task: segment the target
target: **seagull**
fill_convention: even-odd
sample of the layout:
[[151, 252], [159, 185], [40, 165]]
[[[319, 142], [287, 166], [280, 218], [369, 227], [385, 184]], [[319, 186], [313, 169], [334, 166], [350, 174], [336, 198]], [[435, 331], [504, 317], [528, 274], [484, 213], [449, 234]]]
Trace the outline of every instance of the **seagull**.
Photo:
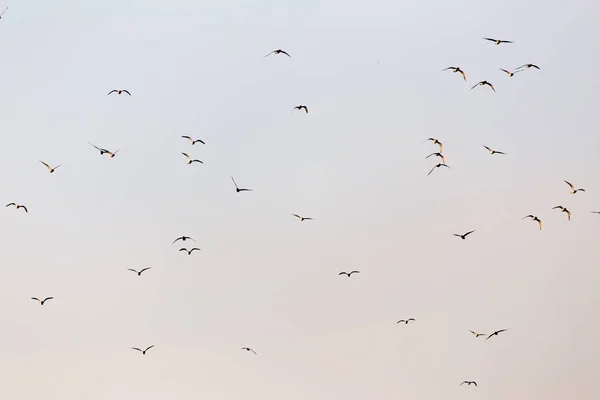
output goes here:
[[441, 154], [443, 149], [443, 145], [438, 139], [434, 138], [431, 138], [426, 139], [433, 142], [433, 144], [437, 144], [440, 148], [440, 152]]
[[152, 345], [148, 347], [144, 350], [140, 350], [142, 349], [135, 347], [133, 347], [131, 348], [140, 352], [144, 355], [145, 355], [147, 351], [155, 346], [156, 345]]
[[569, 222], [571, 218], [571, 213], [568, 209], [564, 207], [559, 205], [552, 208], [553, 209], [560, 209], [561, 212], [563, 212], [567, 213], [568, 218]]
[[488, 334], [484, 333], [477, 333], [473, 331], [470, 330], [468, 331], [475, 335], [476, 338], [480, 336], [484, 336]]
[[464, 240], [465, 240], [467, 236], [475, 231], [476, 230], [471, 230], [473, 231], [470, 231], [462, 235], [458, 234], [452, 234], [455, 236], [459, 237]]
[[540, 69], [537, 65], [529, 63], [530, 64], [525, 64], [515, 69], [517, 70], [521, 70], [519, 69], [525, 68], [527, 69], [532, 68], [532, 67], [537, 69], [540, 70]]
[[127, 270], [132, 271], [136, 273], [137, 273], [138, 276], [141, 276], [142, 273], [147, 270], [151, 269], [151, 267], [147, 267], [139, 271], [137, 271], [134, 269], [129, 269]]
[[514, 42], [506, 40], [501, 40], [490, 38], [484, 38], [482, 39], [490, 41], [495, 42], [496, 45], [500, 45], [502, 43], [514, 43]]
[[432, 153], [426, 157], [426, 159], [432, 156], [436, 156], [441, 158], [443, 164], [444, 163], [445, 165], [445, 157], [441, 154], [443, 153], [435, 152], [433, 153]]
[[411, 321], [415, 321], [415, 319], [414, 318], [410, 318], [406, 320], [401, 319], [403, 320], [401, 320], [397, 321], [397, 324], [404, 322], [406, 324], [407, 324]]
[[40, 161], [41, 163], [47, 167], [50, 173], [52, 173], [56, 170], [55, 169], [59, 168], [62, 164], [59, 165], [55, 167], [54, 168], [50, 167], [50, 165], [42, 161]]
[[498, 154], [500, 154], [505, 155], [506, 153], [494, 150], [493, 151], [490, 147], [483, 145], [481, 145], [489, 151], [491, 155]]
[[507, 70], [500, 68], [498, 69], [508, 74], [509, 77], [515, 76], [513, 75], [515, 74], [522, 71], [523, 70], [516, 70], [513, 72], [511, 72]]
[[183, 155], [186, 156], [187, 160], [187, 164], [192, 164], [194, 162], [198, 162], [202, 164], [204, 163], [200, 160], [196, 159], [191, 159], [189, 155], [185, 153], [182, 152]]
[[252, 349], [248, 347], [243, 347], [240, 349], [244, 350], [254, 353], [256, 355], [258, 354]]
[[444, 163], [440, 163], [436, 165], [429, 171], [430, 172], [426, 175], [429, 176], [433, 171], [433, 170], [442, 166], [449, 168], [451, 168]]
[[501, 329], [503, 330], [499, 330], [494, 332], [487, 337], [486, 340], [490, 339], [492, 336], [496, 336], [500, 333], [507, 331], [509, 329]]
[[39, 304], [43, 306], [46, 301], [54, 298], [52, 297], [48, 297], [42, 300], [38, 299], [40, 298], [32, 297], [31, 299], [35, 300], [41, 303]]
[[492, 84], [484, 80], [478, 83], [471, 88], [471, 90], [478, 86], [480, 86], [487, 85], [491, 87], [494, 92], [495, 92], [495, 90]]
[[189, 239], [189, 240], [196, 241], [193, 238], [189, 237], [184, 235], [184, 236], [179, 237], [172, 242], [172, 244], [173, 244], [180, 240], [184, 241], [184, 242]]
[[291, 56], [286, 52], [280, 49], [276, 49], [265, 56], [266, 57], [272, 54], [284, 54], [291, 58]]
[[110, 95], [112, 93], [117, 93], [119, 96], [122, 93], [126, 93], [130, 96], [131, 96], [130, 92], [128, 90], [122, 89], [116, 89], [112, 90], [106, 95]]
[[200, 139], [193, 140], [190, 136], [186, 136], [186, 135], [180, 137], [185, 138], [189, 140], [190, 140], [191, 144], [194, 145], [195, 145], [195, 143], [199, 142], [203, 144], [205, 144], [205, 142]]
[[585, 192], [585, 189], [580, 189], [582, 188], [576, 189], [575, 189], [574, 185], [569, 182], [565, 180], [564, 182], [568, 184], [569, 185], [571, 190], [571, 194], [574, 194], [578, 192], [579, 191]]
[[305, 220], [313, 220], [313, 218], [305, 217], [300, 216], [296, 214], [290, 214], [300, 219], [301, 222]]
[[197, 248], [193, 248], [188, 251], [186, 248], [182, 248], [178, 251], [185, 251], [189, 254], [187, 255], [191, 255], [191, 253], [195, 250], [201, 251], [200, 250], [202, 249]]
[[238, 188], [237, 184], [232, 175], [231, 178], [236, 188], [236, 193], [238, 193], [244, 191], [252, 191], [252, 189]]
[[463, 386], [461, 385], [466, 384], [470, 386], [472, 384], [474, 384], [477, 388], [477, 383], [474, 381], [464, 381], [459, 385]]
[[461, 70], [460, 67], [449, 67], [444, 69], [441, 71], [449, 70], [451, 69], [454, 73], [459, 72], [463, 77], [464, 81], [467, 81], [466, 75], [465, 75], [464, 71]]
[[0, 15], [0, 20], [1, 18], [7, 10], [8, 9], [8, 5]]
[[524, 217], [521, 219], [530, 218], [533, 220], [538, 222], [540, 230], [542, 230], [542, 221], [536, 216], [532, 215], [528, 215]]
[[349, 278], [352, 274], [356, 273], [360, 273], [360, 271], [355, 270], [348, 273], [349, 272], [341, 272], [337, 275], [345, 275]]
[[304, 109], [306, 114], [307, 112], [308, 114], [308, 107], [304, 105], [299, 105], [293, 108], [295, 109], [292, 111], [296, 110], [300, 110]]
[[27, 207], [23, 205], [19, 205], [13, 202], [8, 204], [4, 207], [15, 206], [17, 210], [20, 208], [22, 208], [26, 211], [24, 212], [28, 212]]
[[114, 152], [112, 152], [103, 148], [101, 148], [89, 142], [88, 143], [99, 151], [100, 151], [100, 155], [107, 154], [112, 158], [118, 153], [119, 149]]

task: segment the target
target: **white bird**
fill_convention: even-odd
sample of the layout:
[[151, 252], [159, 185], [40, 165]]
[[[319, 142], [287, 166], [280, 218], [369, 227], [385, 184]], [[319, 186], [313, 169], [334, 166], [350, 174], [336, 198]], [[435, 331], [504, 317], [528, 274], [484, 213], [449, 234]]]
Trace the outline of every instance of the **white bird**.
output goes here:
[[585, 192], [585, 189], [579, 188], [580, 189], [575, 189], [574, 185], [569, 182], [565, 180], [563, 181], [568, 184], [570, 188], [571, 192], [571, 194], [574, 194], [578, 192], [578, 191]]

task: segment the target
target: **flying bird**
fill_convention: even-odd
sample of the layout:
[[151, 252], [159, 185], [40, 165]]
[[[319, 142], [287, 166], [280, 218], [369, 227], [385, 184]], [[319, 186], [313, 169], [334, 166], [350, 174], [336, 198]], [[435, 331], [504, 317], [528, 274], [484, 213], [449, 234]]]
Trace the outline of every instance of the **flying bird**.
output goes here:
[[155, 346], [156, 345], [152, 345], [148, 347], [144, 350], [141, 349], [136, 347], [133, 347], [131, 348], [140, 352], [144, 355], [145, 355], [147, 351]]
[[451, 168], [444, 163], [440, 163], [436, 165], [429, 171], [430, 172], [426, 175], [428, 176], [432, 173], [434, 169], [444, 166], [444, 167]]
[[472, 384], [474, 384], [477, 388], [477, 383], [474, 381], [464, 381], [459, 385], [463, 386], [461, 385], [466, 384], [470, 386]]
[[305, 220], [313, 220], [313, 218], [307, 217], [303, 217], [299, 215], [295, 214], [290, 214], [300, 219], [301, 222]]
[[195, 250], [201, 251], [200, 250], [202, 249], [197, 248], [193, 248], [189, 250], [185, 249], [187, 248], [182, 248], [178, 251], [185, 251], [189, 254], [187, 255], [191, 255], [191, 253]]
[[560, 209], [561, 212], [563, 212], [567, 213], [568, 218], [569, 222], [571, 218], [571, 213], [568, 209], [564, 207], [559, 205], [552, 208], [553, 209]]
[[514, 43], [514, 42], [506, 40], [501, 40], [490, 38], [482, 38], [485, 40], [491, 41], [495, 43], [497, 45], [499, 45], [503, 43]]
[[521, 219], [531, 218], [533, 220], [538, 222], [540, 230], [542, 230], [542, 221], [536, 216], [532, 215], [528, 215], [524, 217]]
[[528, 63], [530, 64], [525, 64], [515, 69], [517, 70], [521, 70], [519, 69], [525, 68], [527, 69], [532, 68], [532, 67], [537, 69], [540, 70], [540, 69], [541, 68], [534, 64], [532, 64]]
[[91, 144], [93, 143], [88, 142], [88, 143], [99, 151], [100, 151], [100, 155], [107, 154], [112, 158], [118, 153], [119, 149], [114, 152], [112, 152], [106, 149], [98, 147], [98, 146]]
[[47, 167], [50, 173], [52, 173], [58, 168], [63, 164], [61, 164], [53, 168], [48, 164], [42, 161], [40, 161], [41, 163]]
[[488, 334], [486, 333], [477, 333], [471, 330], [468, 331], [475, 335], [476, 338], [480, 336], [484, 336]]
[[349, 278], [352, 274], [356, 273], [360, 273], [360, 271], [355, 270], [348, 273], [349, 272], [341, 272], [337, 275], [345, 275]]
[[402, 323], [408, 324], [411, 321], [415, 321], [415, 319], [414, 318], [410, 318], [406, 320], [403, 319], [398, 321], [397, 320], [397, 324]]
[[17, 210], [20, 208], [22, 208], [26, 211], [24, 212], [28, 212], [27, 207], [23, 205], [19, 205], [13, 202], [8, 204], [4, 207], [15, 206]]
[[151, 267], [146, 267], [139, 271], [134, 270], [136, 269], [131, 269], [131, 268], [127, 270], [135, 272], [138, 276], [141, 276], [142, 273], [147, 270], [151, 269]]
[[431, 138], [426, 139], [433, 142], [433, 144], [437, 144], [439, 146], [440, 150], [439, 152], [442, 153], [443, 148], [443, 144], [437, 139], [435, 138]]
[[600, 214], [600, 211], [591, 211], [591, 213], [595, 213]]
[[492, 84], [484, 80], [478, 83], [471, 88], [471, 90], [478, 86], [489, 85], [487, 86], [491, 87], [494, 92], [495, 92], [495, 89]]
[[184, 242], [189, 239], [189, 240], [196, 241], [193, 238], [189, 237], [184, 235], [184, 236], [179, 237], [175, 239], [172, 243], [173, 244], [180, 240], [184, 241]]
[[461, 70], [460, 67], [449, 67], [444, 69], [441, 71], [452, 70], [453, 73], [459, 72], [463, 77], [464, 81], [467, 81], [466, 75], [465, 75], [464, 71]]
[[494, 150], [487, 146], [483, 145], [481, 145], [489, 151], [491, 155], [498, 154], [505, 155], [506, 153], [499, 151]]
[[252, 349], [248, 347], [243, 347], [240, 349], [244, 350], [254, 353], [256, 355], [258, 354]]
[[42, 300], [38, 299], [40, 298], [32, 297], [31, 299], [35, 300], [41, 303], [39, 304], [43, 306], [46, 301], [54, 298], [52, 297], [48, 297]]
[[297, 110], [301, 110], [304, 109], [306, 114], [307, 112], [308, 114], [308, 107], [304, 105], [299, 105], [293, 108], [295, 109], [293, 111]]
[[190, 136], [186, 136], [186, 135], [180, 137], [187, 139], [192, 143], [190, 144], [195, 145], [195, 143], [199, 142], [203, 144], [205, 144], [205, 142], [200, 139], [193, 140]]
[[202, 164], [204, 163], [200, 160], [196, 159], [191, 159], [189, 155], [185, 153], [182, 152], [183, 155], [186, 156], [187, 160], [187, 164], [192, 164], [194, 162], [198, 162]]
[[565, 180], [564, 182], [568, 184], [570, 188], [571, 192], [571, 194], [574, 194], [578, 192], [578, 191], [585, 192], [585, 189], [579, 188], [580, 189], [575, 189], [574, 185], [569, 182]]
[[443, 164], [445, 164], [445, 158], [443, 154], [438, 152], [434, 152], [427, 156], [426, 159], [432, 156], [436, 156], [440, 158], [441, 158]]
[[0, 20], [1, 18], [7, 10], [8, 9], [8, 5], [2, 12], [0, 15]]
[[233, 177], [232, 175], [231, 178], [234, 184], [236, 189], [236, 193], [238, 193], [244, 191], [252, 191], [252, 189], [239, 188], [236, 182]]
[[500, 68], [498, 69], [506, 73], [509, 77], [513, 77], [514, 75], [515, 74], [522, 71], [523, 70], [516, 70], [513, 72], [511, 72], [507, 70]]
[[291, 58], [291, 56], [285, 51], [280, 49], [276, 49], [265, 56], [266, 57], [272, 54], [284, 54]]
[[464, 240], [465, 240], [467, 236], [475, 231], [476, 230], [471, 230], [473, 231], [470, 231], [462, 235], [460, 234], [452, 234], [455, 236], [459, 237]]
[[496, 336], [500, 333], [507, 331], [509, 329], [501, 329], [503, 330], [499, 330], [494, 332], [487, 337], [486, 340], [490, 339], [492, 336]]
[[119, 95], [123, 93], [125, 93], [131, 96], [130, 92], [128, 90], [122, 89], [113, 89], [115, 90], [111, 90], [107, 95], [109, 95], [113, 93], [117, 93]]

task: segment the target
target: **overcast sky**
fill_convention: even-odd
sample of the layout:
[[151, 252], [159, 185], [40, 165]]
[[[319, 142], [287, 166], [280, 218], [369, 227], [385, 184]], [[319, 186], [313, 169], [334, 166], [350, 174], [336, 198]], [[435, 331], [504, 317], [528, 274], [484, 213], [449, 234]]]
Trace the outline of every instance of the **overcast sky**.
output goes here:
[[[590, 1], [426, 1], [122, 0], [53, 2], [35, 0], [10, 3], [1, 21], [0, 159], [1, 201], [27, 205], [29, 213], [8, 206], [0, 214], [0, 398], [25, 400], [206, 399], [220, 400], [391, 399], [596, 399], [600, 389], [598, 380], [600, 280], [597, 258], [600, 212], [598, 39], [600, 4]], [[442, 140], [448, 169], [439, 168], [426, 176], [438, 159], [424, 157], [437, 150], [429, 136]], [[498, 68], [511, 70], [527, 62], [541, 66], [509, 77]], [[487, 341], [468, 332], [510, 329]], [[88, 142], [120, 153], [115, 158], [101, 156]], [[534, 221], [520, 219], [531, 213], [545, 222], [541, 233]], [[236, 193], [230, 175], [252, 192]], [[587, 191], [570, 195], [565, 179]], [[515, 41], [497, 47], [482, 36]], [[461, 66], [468, 78], [444, 70], [447, 66]], [[188, 166], [181, 151], [205, 162]], [[469, 88], [483, 79], [493, 83], [496, 93], [488, 87]], [[189, 135], [207, 142], [192, 146], [180, 135]], [[558, 205], [571, 209], [573, 220], [551, 207]], [[264, 55], [281, 47], [293, 57]], [[180, 235], [192, 236], [197, 242], [171, 243]], [[62, 166], [50, 175], [40, 161]], [[133, 96], [107, 94], [111, 89], [128, 89]], [[29, 298], [53, 296], [43, 307]], [[202, 249], [189, 256], [178, 249], [195, 246]], [[491, 156], [482, 144], [508, 154]], [[452, 235], [476, 229], [465, 241]], [[130, 350], [155, 344], [146, 355]], [[298, 104], [308, 105], [309, 113], [291, 111]], [[463, 380], [475, 380], [479, 387], [458, 386]], [[396, 320], [413, 317], [416, 323], [397, 325]], [[361, 270], [349, 279], [338, 272]], [[140, 277], [126, 270], [148, 268]], [[313, 217], [301, 223], [291, 213]], [[240, 350], [249, 345], [258, 355]]]

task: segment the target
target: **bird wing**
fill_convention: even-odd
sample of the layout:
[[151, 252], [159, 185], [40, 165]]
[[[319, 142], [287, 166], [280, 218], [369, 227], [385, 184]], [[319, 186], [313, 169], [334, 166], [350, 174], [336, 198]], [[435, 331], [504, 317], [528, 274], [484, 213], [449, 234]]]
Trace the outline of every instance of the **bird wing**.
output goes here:
[[468, 81], [467, 80], [465, 73], [461, 70], [459, 68], [458, 72], [460, 72], [463, 77], [464, 81]]
[[145, 352], [154, 347], [156, 345], [152, 345], [148, 347], [143, 351]]
[[172, 244], [173, 244], [179, 240], [183, 239], [181, 238], [183, 237], [179, 237], [173, 241]]
[[242, 188], [244, 189], [239, 189], [239, 191], [252, 191], [252, 189], [248, 189]]
[[398, 323], [396, 324], [400, 323], [405, 322], [405, 320], [400, 320], [396, 322]]
[[189, 251], [185, 248], [180, 248], [179, 251], [187, 251], [185, 252]]
[[486, 38], [484, 37], [483, 39], [490, 41], [496, 42], [496, 39], [490, 38]]
[[493, 89], [494, 92], [495, 90], [495, 89], [491, 83], [487, 82], [485, 84], [489, 86]]
[[273, 51], [269, 53], [264, 57], [266, 57], [276, 52], [274, 51], [276, 50]]
[[504, 69], [500, 68], [499, 67], [500, 70], [510, 75], [510, 72]]
[[191, 143], [199, 142], [203, 144], [205, 144], [205, 142], [200, 139], [197, 139], [195, 140]]
[[139, 275], [140, 274], [147, 270], [151, 269], [151, 267], [146, 267], [139, 271]]
[[232, 175], [231, 178], [236, 188], [238, 188], [237, 184]]
[[354, 270], [350, 272], [349, 275], [353, 274], [354, 273], [360, 273], [360, 271]]
[[106, 95], [109, 95], [114, 92], [118, 92], [117, 91], [116, 89], [112, 90]]
[[53, 169], [48, 164], [42, 161], [39, 161], [44, 165], [50, 170]]
[[477, 387], [477, 383], [474, 381], [471, 382]]
[[477, 336], [477, 333], [471, 330], [468, 331]]
[[435, 166], [431, 169], [427, 175], [428, 176], [432, 173], [435, 168], [437, 168], [437, 165]]
[[453, 234], [453, 235], [458, 237], [462, 237], [462, 235], [458, 234], [454, 233], [456, 234]]
[[471, 90], [475, 88], [476, 87], [482, 83], [480, 82], [476, 84], [471, 88]]
[[463, 384], [467, 383], [468, 385], [468, 382], [467, 381], [463, 381], [460, 385], [462, 386]]
[[563, 181], [568, 184], [573, 191], [575, 189], [573, 185], [574, 184], [572, 184], [569, 182], [565, 180]]
[[132, 271], [136, 273], [137, 273], [139, 272], [134, 269], [129, 268], [126, 270]]
[[188, 154], [182, 152], [183, 155], [186, 156], [186, 157], [189, 161], [190, 157]]
[[282, 53], [286, 55], [291, 58], [291, 56], [286, 52], [282, 50], [280, 50], [280, 53]]
[[506, 153], [499, 151], [495, 151], [496, 154], [506, 155]]
[[534, 216], [530, 214], [531, 215], [528, 215], [522, 218], [523, 219], [528, 218], [532, 218], [533, 220]]
[[341, 272], [337, 275], [350, 275], [346, 272]]
[[300, 219], [302, 219], [302, 217], [296, 214], [290, 214]]
[[542, 222], [539, 218], [537, 221], [539, 225], [540, 229], [541, 231], [542, 229]]
[[16, 207], [18, 208], [20, 207], [23, 208], [27, 213], [28, 211], [27, 207], [23, 205], [19, 205], [19, 206]]
[[190, 253], [193, 252], [195, 250], [201, 251], [200, 250], [202, 249], [198, 248], [193, 248], [189, 251]]
[[432, 153], [425, 158], [427, 159], [432, 156], [437, 154], [439, 153], [434, 153], [436, 152]]
[[14, 203], [10, 203], [5, 206], [5, 207], [12, 206], [14, 206], [12, 205], [16, 206], [16, 203], [12, 202]]
[[492, 152], [492, 149], [487, 146], [483, 145], [482, 146], [488, 150], [490, 152]]
[[476, 230], [471, 230], [473, 231], [470, 231], [464, 234], [465, 237], [470, 234], [474, 232]]
[[124, 92], [131, 96], [131, 93], [127, 90], [122, 90], [122, 92]]
[[552, 209], [561, 209], [564, 207], [560, 206], [554, 206], [556, 207], [552, 207]]
[[566, 210], [566, 212], [568, 216], [568, 220], [570, 220], [571, 216], [571, 212], [568, 210]]
[[53, 297], [48, 297], [43, 300], [42, 299], [42, 303], [48, 300], [53, 299]]
[[132, 349], [142, 352], [144, 352], [142, 350], [136, 347], [132, 347]]
[[98, 147], [99, 146], [94, 145], [90, 142], [88, 142], [88, 143], [98, 150], [100, 151], [104, 150]]
[[503, 43], [514, 43], [511, 41], [505, 40], [501, 40], [498, 42]]
[[442, 71], [442, 72], [446, 70], [453, 69], [455, 68], [453, 67], [448, 67], [446, 68], [440, 71]]
[[39, 298], [34, 297], [30, 298], [34, 300], [40, 301]]
[[506, 331], [509, 329], [501, 329], [503, 330], [499, 330], [494, 333], [498, 334]]
[[415, 319], [414, 318], [410, 318], [406, 321], [415, 321]]

